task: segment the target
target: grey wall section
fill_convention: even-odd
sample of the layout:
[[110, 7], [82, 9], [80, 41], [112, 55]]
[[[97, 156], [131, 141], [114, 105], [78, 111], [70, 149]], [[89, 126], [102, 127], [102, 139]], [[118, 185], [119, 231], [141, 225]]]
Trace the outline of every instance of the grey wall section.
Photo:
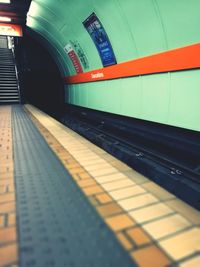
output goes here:
[[6, 36], [0, 36], [0, 48], [8, 48], [8, 41]]

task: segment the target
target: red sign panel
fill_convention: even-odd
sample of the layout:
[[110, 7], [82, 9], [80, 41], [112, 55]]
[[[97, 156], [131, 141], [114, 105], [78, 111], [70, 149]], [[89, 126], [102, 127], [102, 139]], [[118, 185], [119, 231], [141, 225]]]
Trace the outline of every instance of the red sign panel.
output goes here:
[[65, 50], [70, 58], [75, 69], [77, 74], [83, 73], [83, 71], [82, 66], [78, 57], [72, 47], [71, 44], [68, 44], [65, 46]]
[[22, 37], [23, 33], [22, 35], [22, 27], [20, 25], [10, 24], [0, 23], [0, 35], [9, 36], [13, 36]]

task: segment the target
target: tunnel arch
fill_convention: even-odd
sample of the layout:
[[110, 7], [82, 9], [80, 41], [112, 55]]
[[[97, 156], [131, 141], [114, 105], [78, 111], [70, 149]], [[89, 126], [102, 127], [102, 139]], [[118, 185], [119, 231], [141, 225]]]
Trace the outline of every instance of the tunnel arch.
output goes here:
[[[29, 11], [27, 26], [41, 35], [51, 44], [57, 52], [53, 53], [55, 59], [60, 57], [59, 64], [63, 76], [77, 76], [76, 69], [64, 49], [67, 44], [78, 41], [89, 63], [87, 70], [82, 64], [83, 72], [102, 69], [102, 63], [94, 43], [83, 25], [83, 21], [94, 12], [102, 23], [108, 35], [118, 64], [129, 61], [172, 50], [178, 48], [182, 48], [199, 43], [200, 35], [198, 30], [200, 23], [200, 17], [198, 13], [200, 2], [196, 0], [189, 1], [185, 0], [169, 1], [158, 0], [126, 1], [114, 0], [108, 1], [104, 0], [100, 2], [89, 0], [83, 2], [78, 0], [73, 1], [33, 0]], [[199, 107], [198, 102], [199, 94], [198, 85], [200, 81], [198, 67], [194, 70], [179, 70], [171, 72], [157, 73], [150, 75], [139, 75], [121, 79], [72, 84], [66, 85], [66, 103], [136, 118], [200, 131], [199, 118]], [[188, 101], [192, 102], [189, 114], [185, 110], [185, 106], [188, 105]]]

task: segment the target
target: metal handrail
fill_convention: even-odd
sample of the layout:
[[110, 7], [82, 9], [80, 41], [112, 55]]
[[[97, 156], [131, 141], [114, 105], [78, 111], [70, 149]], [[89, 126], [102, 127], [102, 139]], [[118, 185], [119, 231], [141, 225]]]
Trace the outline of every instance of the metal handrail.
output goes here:
[[15, 50], [13, 46], [11, 49], [12, 51], [14, 62], [15, 72], [16, 74], [17, 84], [19, 96], [19, 101], [21, 105], [21, 91], [20, 87], [19, 78], [17, 67], [15, 54]]

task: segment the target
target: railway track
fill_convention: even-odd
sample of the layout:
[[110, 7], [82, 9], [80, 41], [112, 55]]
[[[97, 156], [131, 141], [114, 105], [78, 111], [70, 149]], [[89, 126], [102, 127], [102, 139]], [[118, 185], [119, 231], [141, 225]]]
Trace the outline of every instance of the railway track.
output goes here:
[[[122, 137], [117, 135], [117, 132], [110, 132], [104, 125], [104, 123], [97, 125], [90, 124], [75, 117], [67, 116], [62, 122], [69, 127], [113, 155], [126, 163], [137, 171], [153, 180], [157, 183], [184, 200], [198, 209], [200, 209], [200, 170], [196, 169], [196, 165], [186, 164], [180, 161], [180, 159], [175, 157], [171, 158], [161, 149], [153, 149], [151, 144], [148, 145], [146, 141], [142, 145], [142, 140], [139, 142], [134, 142], [132, 137], [130, 142], [127, 137]], [[193, 198], [188, 199], [182, 191], [192, 194]], [[164, 176], [168, 179], [163, 179]]]

